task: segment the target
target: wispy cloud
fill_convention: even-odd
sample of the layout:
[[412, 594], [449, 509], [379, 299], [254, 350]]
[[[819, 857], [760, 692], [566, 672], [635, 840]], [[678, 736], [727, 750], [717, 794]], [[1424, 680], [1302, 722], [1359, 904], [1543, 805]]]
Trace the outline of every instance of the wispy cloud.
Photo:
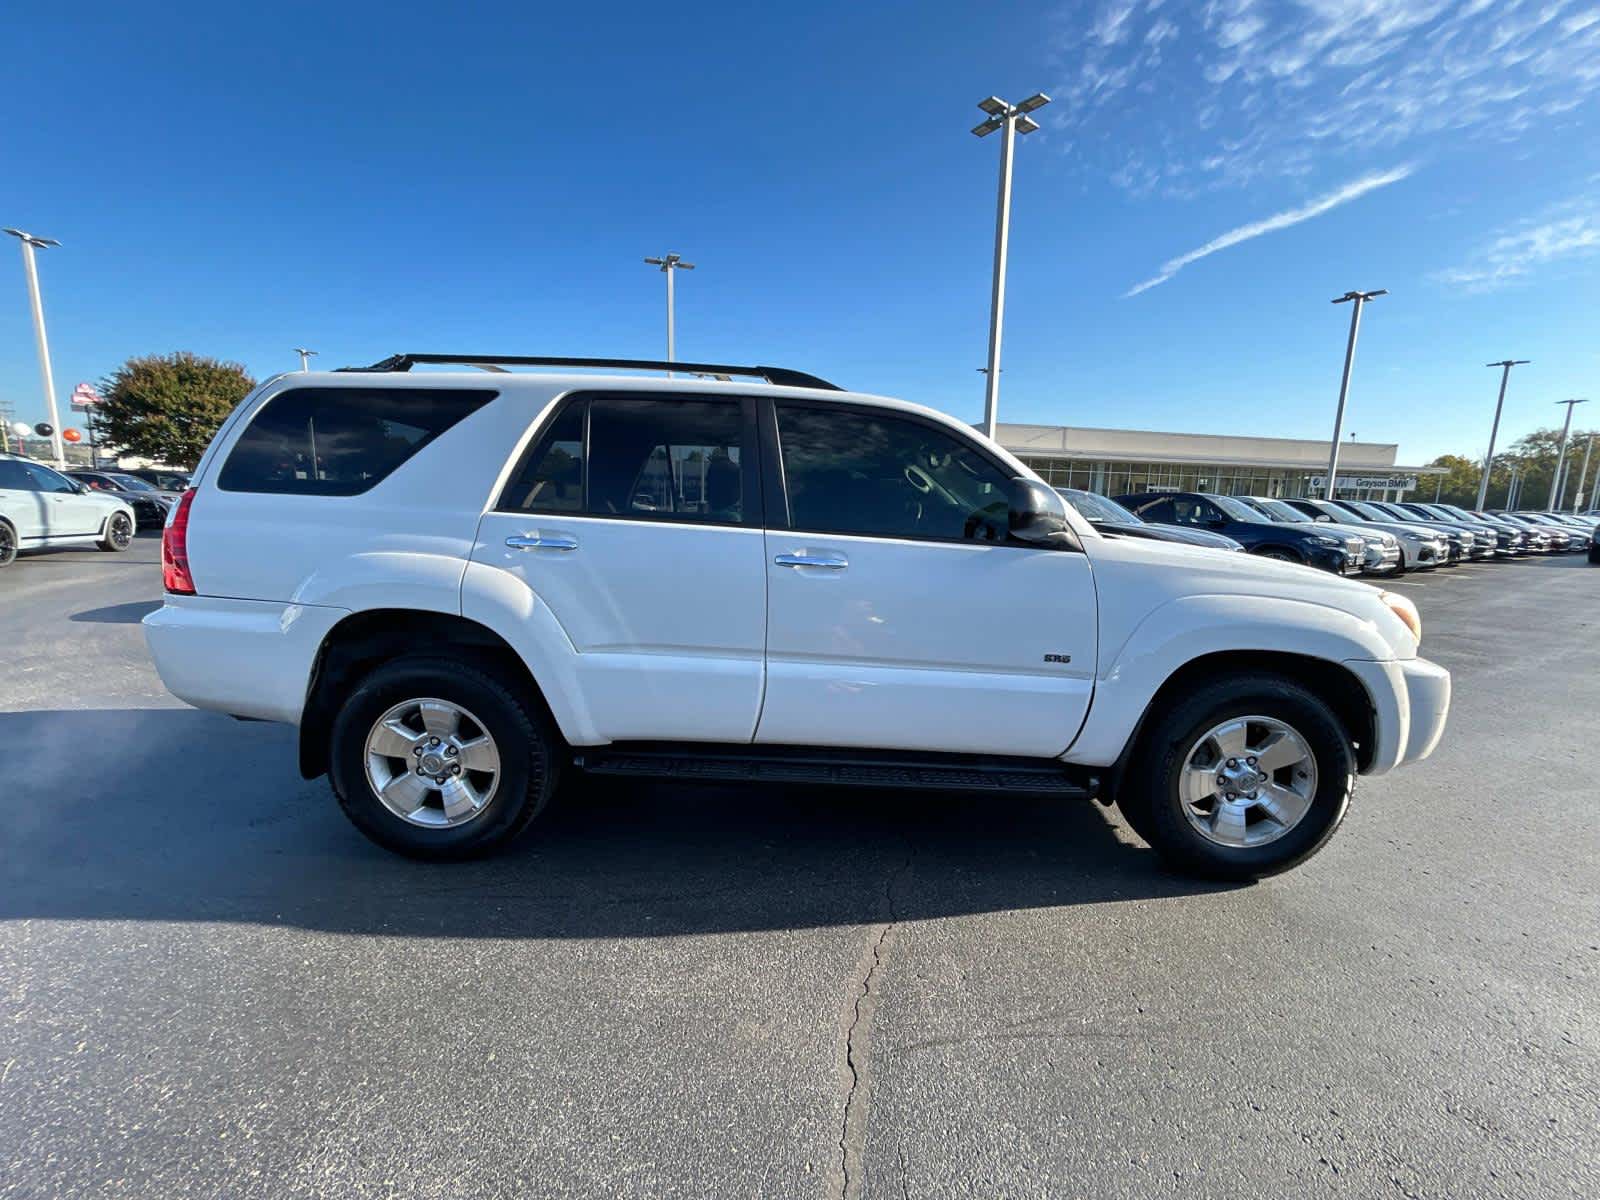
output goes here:
[[[1437, 153], [1446, 142], [1518, 142], [1543, 125], [1577, 120], [1573, 110], [1600, 102], [1600, 7], [1577, 0], [1216, 0], [1180, 5], [1150, 0], [1067, 0], [1057, 47], [1064, 77], [1049, 119], [1071, 130], [1075, 165], [1137, 195], [1244, 186], [1303, 173], [1308, 163], [1354, 170], [1370, 164], [1373, 155]], [[1137, 156], [1143, 167], [1121, 171]]]
[[1463, 265], [1437, 272], [1432, 277], [1435, 281], [1477, 292], [1491, 291], [1523, 281], [1537, 268], [1560, 260], [1584, 257], [1600, 252], [1600, 209], [1573, 201], [1527, 219], [1493, 237]]
[[1414, 166], [1407, 164], [1379, 173], [1371, 174], [1355, 180], [1309, 203], [1227, 231], [1198, 248], [1163, 263], [1157, 275], [1135, 285], [1124, 294], [1125, 299], [1168, 281], [1181, 270], [1199, 260], [1254, 238], [1290, 227], [1314, 218], [1375, 190], [1405, 179], [1413, 172]]

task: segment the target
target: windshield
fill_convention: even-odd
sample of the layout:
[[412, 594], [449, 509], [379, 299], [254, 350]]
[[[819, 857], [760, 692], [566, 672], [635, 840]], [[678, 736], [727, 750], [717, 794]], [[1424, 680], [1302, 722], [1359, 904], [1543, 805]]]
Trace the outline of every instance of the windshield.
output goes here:
[[116, 473], [107, 475], [107, 478], [121, 488], [128, 491], [152, 491], [159, 490], [146, 481], [130, 475]]
[[1294, 523], [1313, 523], [1311, 518], [1283, 501], [1269, 498], [1252, 498], [1252, 503], [1272, 516], [1275, 520]]
[[1207, 498], [1217, 505], [1228, 516], [1233, 520], [1247, 522], [1261, 522], [1261, 514], [1252, 510], [1249, 506], [1232, 497], [1217, 495], [1208, 495]]
[[1383, 521], [1394, 519], [1392, 515], [1384, 512], [1372, 505], [1361, 501], [1343, 501], [1342, 504], [1358, 514], [1369, 520]]
[[1137, 525], [1145, 523], [1132, 513], [1104, 496], [1078, 489], [1064, 488], [1058, 490], [1087, 520], [1126, 525]]

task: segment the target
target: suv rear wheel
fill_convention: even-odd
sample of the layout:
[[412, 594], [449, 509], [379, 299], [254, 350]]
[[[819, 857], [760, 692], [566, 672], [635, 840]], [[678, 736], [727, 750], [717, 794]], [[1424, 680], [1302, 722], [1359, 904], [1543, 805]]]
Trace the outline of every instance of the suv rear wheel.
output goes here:
[[518, 835], [545, 807], [556, 783], [560, 746], [542, 715], [513, 685], [475, 664], [418, 657], [398, 660], [370, 673], [344, 703], [334, 722], [330, 750], [330, 778], [339, 803], [355, 825], [374, 842], [399, 853], [424, 859], [458, 859], [497, 849]]
[[1311, 856], [1329, 840], [1345, 815], [1354, 788], [1355, 764], [1351, 741], [1334, 712], [1311, 692], [1284, 677], [1262, 674], [1222, 680], [1183, 697], [1155, 716], [1145, 731], [1117, 802], [1129, 823], [1162, 857], [1181, 870], [1214, 878], [1245, 880], [1282, 872]]

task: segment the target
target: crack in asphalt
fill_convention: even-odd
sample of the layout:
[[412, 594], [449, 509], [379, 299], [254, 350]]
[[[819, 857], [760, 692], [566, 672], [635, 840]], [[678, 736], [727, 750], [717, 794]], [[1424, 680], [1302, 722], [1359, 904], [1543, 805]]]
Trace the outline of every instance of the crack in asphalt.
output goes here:
[[854, 996], [844, 1034], [845, 1065], [849, 1072], [850, 1081], [845, 1095], [839, 1142], [839, 1185], [837, 1195], [843, 1200], [859, 1196], [867, 1111], [868, 1060], [867, 1043], [876, 1004], [873, 983], [884, 963], [886, 942], [899, 923], [894, 893], [896, 884], [910, 870], [913, 854], [908, 846], [905, 860], [885, 880], [883, 900], [886, 918], [878, 928], [852, 977]]

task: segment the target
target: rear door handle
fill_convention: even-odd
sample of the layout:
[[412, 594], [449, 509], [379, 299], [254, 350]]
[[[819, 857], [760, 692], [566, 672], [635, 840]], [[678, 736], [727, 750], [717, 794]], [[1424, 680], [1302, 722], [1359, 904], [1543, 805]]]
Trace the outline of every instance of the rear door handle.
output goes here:
[[505, 546], [521, 551], [540, 550], [571, 551], [577, 549], [578, 543], [575, 538], [564, 535], [514, 535], [505, 539]]
[[836, 554], [817, 554], [798, 553], [794, 554], [778, 554], [774, 560], [776, 565], [795, 567], [810, 567], [837, 570], [846, 568], [849, 562], [845, 556]]

